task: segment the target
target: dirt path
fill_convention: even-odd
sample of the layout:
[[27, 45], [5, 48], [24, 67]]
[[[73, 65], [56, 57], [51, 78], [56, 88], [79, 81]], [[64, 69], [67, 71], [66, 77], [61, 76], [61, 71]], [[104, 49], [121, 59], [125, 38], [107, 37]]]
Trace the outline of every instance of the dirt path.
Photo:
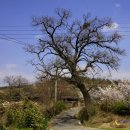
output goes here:
[[74, 115], [82, 108], [76, 107], [76, 108], [72, 108], [63, 112], [59, 115], [57, 116], [53, 119], [52, 120], [49, 124], [50, 128], [49, 126], [48, 130], [101, 130], [97, 128], [87, 128], [81, 125], [80, 121], [75, 118]]

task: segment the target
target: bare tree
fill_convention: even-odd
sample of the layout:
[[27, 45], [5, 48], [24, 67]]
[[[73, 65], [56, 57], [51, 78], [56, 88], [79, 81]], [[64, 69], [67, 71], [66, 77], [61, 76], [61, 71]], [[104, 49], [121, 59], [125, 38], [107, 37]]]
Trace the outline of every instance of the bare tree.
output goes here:
[[5, 76], [4, 80], [3, 81], [9, 86], [14, 86], [15, 84], [15, 77], [11, 75], [9, 76]]
[[15, 79], [15, 85], [19, 90], [19, 94], [21, 97], [21, 90], [20, 92], [21, 88], [22, 87], [28, 84], [29, 84], [28, 80], [20, 75], [18, 76], [16, 76]]
[[[89, 112], [90, 108], [91, 100], [89, 93], [90, 89], [89, 90], [87, 85], [86, 87], [83, 80], [82, 81], [82, 76], [87, 76], [90, 72], [95, 70], [96, 67], [101, 69], [101, 65], [105, 65], [109, 70], [112, 69], [117, 70], [119, 65], [119, 56], [124, 55], [124, 51], [118, 47], [118, 44], [121, 39], [121, 35], [117, 32], [113, 32], [109, 33], [104, 32], [104, 28], [113, 28], [113, 23], [110, 18], [105, 18], [101, 20], [97, 18], [92, 18], [88, 15], [84, 15], [82, 19], [73, 21], [68, 19], [72, 16], [70, 15], [70, 11], [63, 9], [56, 9], [56, 16], [54, 17], [45, 16], [36, 18], [38, 17], [33, 18], [33, 26], [40, 26], [43, 34], [43, 37], [39, 39], [39, 43], [35, 45], [28, 45], [26, 51], [31, 53], [37, 56], [36, 60], [31, 61], [31, 64], [35, 66], [38, 71], [44, 76], [51, 76], [55, 77], [55, 70], [59, 67], [58, 73], [60, 78], [64, 78], [65, 80], [79, 88], [83, 95], [85, 103], [85, 105]], [[61, 61], [57, 64], [51, 59], [56, 59], [57, 56]]]
[[16, 81], [15, 83], [15, 77], [11, 75], [9, 76], [4, 76], [6, 77], [2, 80], [11, 88], [9, 88], [10, 98], [12, 95], [12, 87], [15, 86]]
[[19, 90], [19, 95], [21, 95], [21, 94], [20, 90], [22, 86], [24, 86], [28, 84], [28, 80], [20, 75], [19, 76], [15, 76], [11, 75], [9, 76], [5, 76], [4, 81], [6, 83], [6, 85], [7, 83], [10, 88], [10, 96], [12, 96], [12, 87], [17, 87]]

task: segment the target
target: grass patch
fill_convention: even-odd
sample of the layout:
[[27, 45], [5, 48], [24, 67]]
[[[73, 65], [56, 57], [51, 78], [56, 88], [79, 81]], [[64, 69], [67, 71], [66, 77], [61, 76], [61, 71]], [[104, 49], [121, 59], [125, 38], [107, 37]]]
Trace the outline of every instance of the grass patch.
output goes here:
[[130, 128], [106, 128], [103, 130], [130, 130]]
[[130, 120], [130, 118], [126, 116], [121, 116], [110, 113], [101, 112], [97, 113], [94, 117], [93, 115], [89, 120], [89, 121], [84, 122], [84, 124], [86, 127], [99, 128], [106, 130], [130, 130], [130, 123], [122, 123], [119, 121], [124, 120]]
[[4, 130], [33, 130], [33, 128], [13, 128], [9, 127], [11, 128], [7, 128]]

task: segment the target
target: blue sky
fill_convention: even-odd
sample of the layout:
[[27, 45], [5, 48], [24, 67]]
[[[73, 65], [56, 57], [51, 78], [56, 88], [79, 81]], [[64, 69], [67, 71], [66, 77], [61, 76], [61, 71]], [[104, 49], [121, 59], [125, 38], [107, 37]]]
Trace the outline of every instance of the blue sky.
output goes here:
[[[20, 31], [14, 31], [17, 30], [30, 30], [34, 28], [31, 25], [32, 20], [32, 16], [54, 15], [54, 9], [59, 8], [71, 9], [70, 10], [74, 18], [78, 18], [80, 19], [83, 14], [87, 14], [89, 12], [91, 13], [93, 17], [97, 16], [100, 18], [109, 17], [113, 18], [112, 19], [118, 26], [123, 35], [125, 35], [122, 40], [120, 45], [122, 49], [123, 48], [126, 49], [127, 56], [122, 58], [120, 68], [118, 72], [112, 72], [113, 79], [114, 78], [118, 78], [129, 79], [130, 81], [130, 42], [129, 44], [130, 38], [130, 10], [130, 1], [128, 0], [0, 0], [0, 84], [3, 84], [2, 79], [7, 75], [16, 75], [20, 74], [24, 76], [30, 80], [34, 79], [34, 68], [26, 62], [30, 59], [30, 55], [26, 53], [23, 49], [23, 45], [18, 44], [14, 39], [10, 39], [13, 41], [8, 41], [2, 38], [9, 37], [14, 38], [25, 43], [33, 43], [37, 42], [36, 37], [39, 33], [38, 31], [34, 32]], [[34, 34], [35, 35], [30, 35], [30, 34]]]

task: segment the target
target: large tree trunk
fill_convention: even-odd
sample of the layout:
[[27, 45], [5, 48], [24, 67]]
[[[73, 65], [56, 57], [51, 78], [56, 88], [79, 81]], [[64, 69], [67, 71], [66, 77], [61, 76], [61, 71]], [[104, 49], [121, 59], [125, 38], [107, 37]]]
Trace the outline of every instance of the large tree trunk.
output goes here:
[[87, 117], [85, 117], [87, 121], [89, 119], [91, 112], [91, 98], [89, 93], [86, 88], [84, 84], [78, 84], [77, 86], [80, 90], [83, 95], [84, 101], [85, 106], [86, 114]]
[[74, 85], [78, 88], [80, 89], [78, 90], [80, 90], [82, 94], [84, 99], [85, 109], [83, 110], [86, 110], [86, 114], [88, 117], [87, 121], [91, 115], [91, 107], [92, 109], [91, 105], [92, 106], [91, 102], [91, 98], [89, 92], [86, 87], [82, 80], [81, 78], [80, 80], [80, 77], [76, 75], [73, 75], [71, 79], [66, 79], [68, 78], [64, 79], [69, 83], [73, 84]]

